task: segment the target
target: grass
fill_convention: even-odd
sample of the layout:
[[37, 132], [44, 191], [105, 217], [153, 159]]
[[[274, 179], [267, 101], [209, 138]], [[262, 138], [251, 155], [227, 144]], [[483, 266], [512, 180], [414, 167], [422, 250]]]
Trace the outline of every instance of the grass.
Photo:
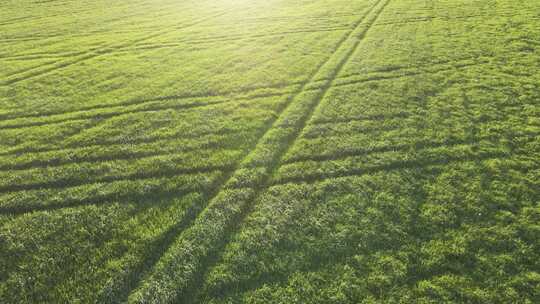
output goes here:
[[540, 302], [540, 75], [540, 5], [534, 1], [474, 0], [249, 1], [245, 0], [191, 1], [158, 0], [114, 1], [7, 1], [0, 6], [0, 275], [0, 303], [518, 303]]

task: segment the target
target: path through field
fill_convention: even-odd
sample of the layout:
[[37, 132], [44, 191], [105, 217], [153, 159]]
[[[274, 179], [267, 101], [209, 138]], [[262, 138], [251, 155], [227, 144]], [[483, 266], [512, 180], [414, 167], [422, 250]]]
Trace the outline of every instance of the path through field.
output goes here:
[[0, 3], [0, 303], [540, 303], [540, 7], [539, 1], [489, 0], [112, 0], [53, 0], [49, 1], [9, 0]]

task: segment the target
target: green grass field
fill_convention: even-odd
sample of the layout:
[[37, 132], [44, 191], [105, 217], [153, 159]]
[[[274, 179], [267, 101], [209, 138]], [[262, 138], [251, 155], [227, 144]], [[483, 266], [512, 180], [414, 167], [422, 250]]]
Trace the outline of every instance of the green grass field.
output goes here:
[[424, 303], [540, 303], [540, 1], [496, 0], [232, 0], [7, 0], [0, 2], [0, 303]]

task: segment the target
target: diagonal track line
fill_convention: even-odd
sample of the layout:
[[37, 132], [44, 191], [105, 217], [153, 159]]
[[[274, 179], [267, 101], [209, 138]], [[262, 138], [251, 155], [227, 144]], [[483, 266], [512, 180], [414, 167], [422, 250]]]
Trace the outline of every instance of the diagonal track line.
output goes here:
[[[132, 275], [120, 282], [116, 289], [117, 296], [120, 298], [128, 297], [131, 289], [136, 287], [142, 279], [143, 275], [151, 269], [159, 260], [161, 256], [156, 257], [148, 257], [148, 261], [143, 261], [143, 266], [137, 267], [137, 272], [142, 273], [140, 276]], [[333, 57], [329, 56], [326, 61], [321, 62], [310, 76], [308, 80], [304, 81], [287, 99], [283, 106], [278, 110], [278, 114], [273, 120], [269, 121], [259, 136], [262, 137], [269, 132], [274, 124], [282, 114], [299, 95], [306, 90], [308, 84], [314, 81], [316, 76], [321, 70]], [[164, 237], [156, 247], [162, 248], [163, 253], [169, 248], [181, 231], [191, 226], [193, 222], [207, 206], [203, 206], [198, 212], [191, 214], [189, 218], [182, 219], [182, 223], [174, 226], [164, 233], [168, 237]], [[223, 190], [225, 185], [229, 182], [235, 171], [239, 169], [239, 164], [230, 171], [226, 172], [220, 183], [217, 183], [215, 190], [208, 193], [206, 201], [211, 202]], [[333, 55], [337, 52], [353, 31], [363, 20], [362, 17], [337, 44], [332, 53]], [[248, 151], [255, 148], [257, 143], [254, 144]], [[245, 157], [248, 157], [248, 152], [246, 152]]]
[[77, 200], [76, 199], [68, 200], [55, 204], [49, 204], [41, 206], [34, 206], [0, 207], [0, 215], [17, 216], [30, 213], [48, 211], [50, 212], [62, 209], [73, 208], [92, 205], [95, 206], [102, 206], [117, 202], [137, 202], [152, 199], [158, 200], [161, 196], [165, 198], [173, 196], [176, 197], [186, 195], [190, 193], [198, 193], [194, 190], [178, 191], [170, 191], [164, 190], [157, 193], [137, 193], [137, 197], [134, 199], [132, 194], [115, 193], [88, 197]]
[[[302, 92], [310, 82], [314, 81], [315, 78], [318, 73], [322, 68], [332, 57], [333, 56], [330, 56], [327, 61], [326, 61], [319, 65], [308, 81], [304, 82], [302, 86], [293, 94], [289, 100], [289, 104], [296, 99], [296, 97], [302, 93]], [[333, 52], [334, 53], [338, 51], [344, 42], [345, 42], [352, 32], [352, 28], [349, 33], [349, 35], [345, 35], [338, 43]], [[212, 196], [210, 200], [216, 197], [218, 194], [222, 189], [217, 190]], [[272, 128], [271, 124], [265, 132], [265, 135]], [[230, 180], [231, 176], [230, 176], [223, 182], [224, 186], [228, 180]], [[362, 19], [358, 21], [358, 23], [354, 26], [356, 27], [358, 26], [363, 19]], [[285, 106], [282, 112], [287, 108], [288, 108], [288, 104], [287, 106]], [[166, 245], [168, 246], [162, 246], [165, 248], [169, 247], [171, 245]], [[171, 242], [173, 241], [172, 239]]]
[[[234, 227], [229, 227], [237, 216], [240, 223], [248, 212], [250, 203], [261, 193], [270, 175], [277, 167], [280, 159], [298, 135], [318, 104], [324, 97], [333, 80], [354, 52], [367, 31], [382, 12], [382, 6], [365, 30], [356, 37], [354, 35], [364, 20], [381, 1], [372, 6], [363, 17], [358, 20], [351, 31], [340, 41], [334, 51], [334, 55], [339, 52], [346, 41], [354, 39], [353, 47], [348, 50], [331, 73], [331, 77], [322, 93], [318, 94], [315, 99], [307, 103], [307, 110], [304, 105], [291, 102], [294, 106], [288, 105], [284, 113], [291, 114], [293, 117], [281, 116], [267, 131], [251, 153], [247, 155], [241, 166], [229, 177], [222, 188], [212, 195], [209, 204], [197, 218], [193, 224], [181, 234], [176, 242], [164, 247], [168, 249], [156, 263], [153, 267], [154, 270], [130, 296], [128, 301], [137, 302], [144, 302], [150, 298], [162, 302], [172, 302], [181, 294], [185, 300], [197, 295], [192, 293], [201, 285], [202, 279], [212, 262], [204, 264], [204, 260], [215, 260], [217, 252], [227, 243], [227, 232], [234, 232]], [[241, 177], [244, 170], [249, 170], [251, 161], [261, 152], [269, 149], [268, 171], [261, 176], [263, 186], [252, 193], [240, 194], [234, 194], [234, 189], [229, 186]], [[207, 231], [214, 234], [200, 241], [200, 236], [205, 234], [205, 222], [212, 223], [212, 219], [206, 219], [215, 215], [222, 221], [214, 223], [225, 230], [213, 231]], [[272, 137], [279, 132], [283, 133], [284, 146], [272, 149], [267, 144], [272, 142]], [[324, 62], [293, 97], [292, 101], [302, 94], [309, 83], [316, 80], [317, 73], [325, 64]], [[225, 205], [232, 211], [220, 210], [224, 198], [227, 203], [232, 199], [231, 204]], [[174, 256], [176, 243], [180, 248], [180, 257]], [[178, 265], [184, 265], [190, 269], [173, 269]], [[160, 273], [161, 266], [170, 269], [165, 273]], [[298, 106], [303, 113], [294, 113]], [[223, 214], [231, 214], [223, 218]], [[171, 264], [172, 270], [166, 265]], [[235, 211], [241, 214], [235, 215]]]
[[[472, 155], [468, 157], [459, 158], [457, 157], [449, 159], [445, 161], [439, 160], [435, 160], [423, 163], [401, 163], [402, 166], [390, 167], [379, 166], [365, 171], [352, 173], [347, 175], [317, 179], [298, 181], [302, 183], [315, 184], [330, 179], [345, 179], [380, 173], [389, 173], [390, 171], [402, 169], [436, 171], [441, 169], [436, 168], [445, 165], [458, 165], [473, 162], [481, 165], [482, 162], [504, 158], [505, 156], [495, 153], [484, 153], [477, 155]], [[215, 298], [225, 300], [229, 295], [240, 294], [258, 289], [266, 285], [282, 284], [287, 282], [289, 275], [281, 273], [262, 273], [248, 280], [244, 280], [234, 286], [222, 286], [218, 289], [212, 289], [209, 293]], [[313, 258], [306, 266], [295, 271], [308, 271], [321, 268], [349, 258], [349, 254], [343, 251], [337, 251], [332, 256], [332, 260], [322, 264], [320, 264], [321, 259]], [[537, 163], [532, 165], [524, 166], [511, 165], [511, 168], [524, 173], [540, 167]], [[275, 184], [274, 187], [282, 187], [292, 183], [292, 182]]]
[[353, 34], [363, 22], [363, 18], [351, 33], [351, 38], [355, 39], [352, 46], [339, 61], [336, 67], [331, 73], [329, 79], [325, 84], [323, 90], [316, 96], [314, 101], [309, 107], [298, 122], [288, 140], [285, 147], [278, 149], [278, 153], [274, 157], [266, 173], [262, 178], [262, 184], [258, 186], [254, 195], [235, 224], [231, 227], [229, 235], [225, 236], [226, 240], [220, 244], [219, 249], [215, 251], [215, 256], [207, 257], [207, 264], [202, 272], [192, 287], [187, 290], [189, 295], [187, 303], [198, 303], [202, 302], [202, 293], [204, 289], [204, 279], [214, 266], [220, 261], [227, 245], [234, 237], [244, 219], [250, 214], [253, 207], [253, 203], [259, 199], [263, 192], [271, 186], [272, 176], [275, 175], [283, 158], [294, 145], [317, 109], [325, 98], [337, 79], [339, 74], [351, 57], [356, 51], [370, 30], [391, 0], [381, 0], [374, 4], [365, 16], [368, 17], [377, 6], [382, 3], [367, 23], [365, 28], [355, 35]]
[[[280, 84], [273, 86], [266, 86], [255, 87], [242, 91], [232, 91], [227, 93], [207, 96], [201, 95], [175, 95], [158, 97], [111, 104], [98, 105], [70, 111], [46, 114], [27, 115], [17, 116], [4, 121], [4, 123], [10, 120], [29, 118], [47, 118], [58, 115], [60, 116], [69, 114], [80, 113], [82, 115], [71, 117], [52, 119], [45, 121], [33, 121], [29, 122], [0, 125], [0, 130], [9, 129], [14, 129], [28, 127], [54, 124], [78, 120], [82, 118], [108, 118], [126, 114], [148, 112], [172, 109], [176, 109], [180, 110], [187, 109], [211, 106], [224, 103], [241, 100], [250, 101], [257, 98], [272, 97], [286, 95], [286, 93], [271, 93], [257, 94], [247, 97], [234, 98], [233, 94], [241, 94], [253, 92], [266, 89], [283, 89], [302, 84], [300, 83], [292, 83], [290, 84]], [[422, 69], [412, 70], [408, 68], [376, 72], [382, 74], [369, 76], [370, 72], [366, 77], [360, 79], [346, 80], [359, 75], [353, 74], [339, 77], [339, 81], [333, 84], [333, 87], [345, 86], [355, 84], [374, 81], [397, 79], [405, 77], [427, 74], [431, 74], [460, 69], [487, 64], [490, 62], [485, 60], [471, 63], [461, 63], [457, 62], [449, 66], [441, 66], [444, 64], [452, 64], [452, 61], [444, 62], [440, 64], [435, 65], [436, 69]], [[183, 104], [142, 108], [117, 112], [88, 114], [83, 112], [90, 110], [108, 109], [126, 106], [139, 106], [164, 101], [203, 98], [205, 97], [212, 98], [225, 98], [222, 100], [203, 102], [196, 102]], [[401, 72], [397, 74], [391, 74], [396, 70]], [[315, 86], [312, 90], [318, 88]]]

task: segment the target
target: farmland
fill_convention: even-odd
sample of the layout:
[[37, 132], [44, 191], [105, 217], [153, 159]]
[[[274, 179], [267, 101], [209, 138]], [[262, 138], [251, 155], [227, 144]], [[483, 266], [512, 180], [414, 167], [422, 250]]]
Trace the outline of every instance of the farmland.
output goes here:
[[540, 303], [540, 1], [490, 0], [134, 0], [52, 0], [48, 1], [10, 0], [0, 2], [0, 303], [532, 303]]

